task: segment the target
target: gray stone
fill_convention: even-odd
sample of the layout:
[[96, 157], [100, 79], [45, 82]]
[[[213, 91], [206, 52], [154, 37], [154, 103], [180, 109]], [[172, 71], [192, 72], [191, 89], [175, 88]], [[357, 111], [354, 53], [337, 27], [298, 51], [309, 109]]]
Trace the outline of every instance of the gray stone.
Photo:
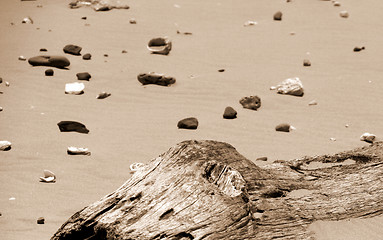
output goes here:
[[251, 96], [249, 97], [244, 97], [239, 101], [243, 108], [249, 109], [256, 110], [261, 107], [261, 99], [257, 96]]
[[232, 108], [233, 107], [228, 106], [227, 108], [226, 106], [223, 116], [223, 118], [228, 119], [233, 119], [237, 117], [237, 111]]
[[66, 45], [63, 49], [64, 52], [69, 54], [76, 55], [81, 55], [80, 53], [82, 49], [82, 47], [76, 45], [70, 44], [68, 45]]
[[176, 81], [176, 79], [174, 77], [166, 76], [163, 74], [156, 73], [152, 72], [148, 73], [142, 73], [137, 76], [138, 81], [140, 82], [144, 85], [150, 84], [154, 84], [162, 86], [167, 86], [175, 83]]
[[79, 81], [80, 80], [84, 80], [89, 81], [89, 80], [91, 77], [91, 75], [87, 72], [80, 72], [82, 73], [77, 73], [76, 75]]
[[275, 127], [276, 132], [277, 131], [286, 132], [290, 132], [290, 126], [292, 125], [285, 123], [283, 123], [278, 125]]
[[54, 73], [53, 69], [47, 69], [45, 72], [45, 76], [53, 76], [54, 74]]
[[70, 65], [70, 61], [65, 57], [63, 56], [38, 56], [28, 59], [29, 64], [30, 64], [33, 66], [47, 66], [59, 68], [64, 68]]
[[191, 118], [186, 118], [182, 120], [179, 121], [177, 125], [178, 128], [185, 129], [193, 129], [191, 130], [197, 129], [198, 125], [198, 120], [195, 118], [193, 117], [189, 117]]

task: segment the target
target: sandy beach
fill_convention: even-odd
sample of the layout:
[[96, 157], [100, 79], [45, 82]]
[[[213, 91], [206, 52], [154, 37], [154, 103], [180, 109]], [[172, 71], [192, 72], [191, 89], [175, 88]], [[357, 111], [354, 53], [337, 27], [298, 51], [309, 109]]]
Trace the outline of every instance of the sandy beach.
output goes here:
[[[276, 1], [263, 0], [255, 1], [212, 0], [206, 1], [166, 0], [162, 1], [136, 0], [126, 1], [130, 8], [99, 12], [87, 7], [69, 9], [70, 1], [50, 0], [22, 1], [2, 0], [0, 12], [0, 49], [0, 76], [4, 82], [0, 84], [0, 139], [12, 142], [11, 151], [0, 151], [0, 232], [3, 240], [49, 239], [72, 214], [116, 189], [131, 177], [129, 166], [135, 162], [146, 163], [179, 142], [191, 139], [210, 139], [229, 143], [247, 158], [259, 165], [306, 156], [329, 154], [368, 145], [358, 139], [365, 131], [383, 137], [383, 99], [381, 95], [383, 87], [383, 45], [383, 23], [380, 19], [383, 1], [373, 0], [342, 0], [340, 7], [335, 7], [331, 1], [308, 0]], [[318, 239], [380, 239], [381, 233], [382, 216], [361, 222], [353, 220], [336, 225], [332, 223], [317, 223], [313, 228]], [[53, 68], [55, 76], [45, 76], [43, 72], [50, 67], [34, 67], [18, 58], [23, 55], [27, 59], [40, 55], [58, 55], [67, 57], [71, 63], [68, 69]], [[277, 94], [269, 88], [291, 77], [299, 77], [304, 87], [304, 97]], [[137, 81], [137, 74], [156, 71], [176, 78], [176, 83], [170, 86], [144, 85]], [[168, 36], [174, 46], [168, 56], [152, 54], [145, 47], [151, 38]], [[70, 132], [60, 132], [57, 124], [61, 121], [79, 121], [90, 130], [89, 134]], [[263, 105], [256, 111], [243, 108], [239, 102], [243, 96], [259, 95]], [[81, 95], [64, 94], [65, 84], [77, 81], [85, 83], [85, 93]], [[188, 117], [195, 117], [199, 120], [198, 130], [177, 129], [177, 121]], [[64, 53], [63, 46], [73, 44], [83, 47], [80, 54], [91, 53], [91, 60]], [[69, 156], [66, 151], [68, 146], [86, 147], [92, 152], [90, 156]], [[57, 175], [56, 183], [39, 183], [44, 169], [49, 169]], [[226, 120], [221, 116], [228, 105], [238, 112], [237, 119]], [[279, 123], [289, 123], [297, 129], [288, 133], [274, 131]], [[370, 232], [357, 238], [345, 237], [349, 228]], [[80, 72], [90, 72], [91, 81], [78, 81], [76, 75]], [[279, 10], [283, 13], [282, 21], [273, 21], [273, 14]], [[109, 98], [95, 99], [103, 91], [112, 93]], [[343, 19], [338, 13], [345, 9], [350, 15]], [[35, 224], [39, 217], [45, 217], [45, 225]], [[29, 16], [34, 24], [23, 24], [22, 20]], [[311, 67], [303, 67], [303, 59], [310, 59]], [[243, 26], [246, 21], [256, 21], [254, 26]], [[355, 46], [366, 47], [363, 51], [353, 52]], [[260, 157], [267, 157], [267, 162], [255, 160]], [[40, 52], [40, 48], [46, 48], [48, 52]], [[134, 17], [136, 24], [128, 23]], [[318, 104], [309, 106], [314, 99]]]

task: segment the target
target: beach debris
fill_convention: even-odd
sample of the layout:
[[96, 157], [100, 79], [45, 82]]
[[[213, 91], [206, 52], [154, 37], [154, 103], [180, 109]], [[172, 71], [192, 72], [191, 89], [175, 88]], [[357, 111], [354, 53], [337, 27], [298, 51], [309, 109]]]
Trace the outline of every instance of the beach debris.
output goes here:
[[78, 80], [84, 80], [89, 81], [89, 80], [91, 77], [91, 75], [87, 72], [80, 72], [82, 73], [77, 73], [76, 75]]
[[64, 53], [75, 55], [81, 55], [80, 53], [82, 49], [82, 47], [76, 45], [70, 44], [66, 45], [63, 49]]
[[197, 118], [193, 117], [191, 117], [183, 119], [178, 122], [177, 127], [181, 129], [190, 129], [192, 130], [197, 129], [198, 125], [198, 121]]
[[226, 107], [223, 114], [223, 118], [228, 119], [235, 119], [237, 116], [237, 111], [232, 108], [233, 107], [227, 106], [229, 107]]
[[338, 14], [340, 14], [340, 17], [344, 18], [348, 18], [349, 17], [349, 13], [345, 10], [343, 11], [342, 11]]
[[245, 97], [241, 98], [239, 102], [243, 107], [244, 108], [254, 110], [256, 110], [261, 107], [261, 99], [257, 96], [248, 96], [250, 97]]
[[129, 6], [123, 3], [123, 1], [119, 0], [75, 0], [68, 4], [70, 8], [73, 9], [79, 8], [84, 6], [88, 7], [92, 7], [95, 11], [108, 11], [114, 9], [129, 9]]
[[273, 16], [273, 19], [276, 21], [281, 21], [282, 19], [282, 15], [283, 15], [281, 11], [276, 12]]
[[137, 24], [137, 22], [135, 18], [131, 18], [129, 21], [130, 24]]
[[54, 73], [53, 69], [47, 69], [45, 72], [45, 76], [53, 76], [54, 74]]
[[66, 57], [62, 56], [36, 56], [28, 59], [28, 63], [32, 65], [33, 66], [47, 66], [59, 68], [64, 68], [69, 66], [70, 64], [70, 62]]
[[218, 72], [224, 72], [226, 70], [224, 69], [219, 69]]
[[102, 92], [97, 95], [97, 99], [104, 99], [112, 95], [110, 94], [112, 93]]
[[313, 106], [318, 104], [316, 100], [313, 100], [308, 103], [309, 106]]
[[168, 55], [172, 47], [172, 43], [169, 39], [168, 37], [157, 37], [159, 38], [154, 38], [149, 41], [147, 47], [147, 49], [153, 53], [153, 54], [157, 54]]
[[31, 17], [27, 16], [29, 17], [25, 17], [22, 21], [23, 24], [33, 24], [34, 23]]
[[90, 53], [87, 53], [83, 55], [82, 58], [84, 60], [90, 60], [92, 56], [91, 55]]
[[26, 57], [22, 56], [20, 56], [19, 55], [18, 60], [22, 61], [26, 61]]
[[296, 78], [289, 78], [283, 81], [278, 85], [274, 87], [269, 88], [273, 90], [276, 89], [277, 91], [277, 93], [281, 94], [297, 96], [303, 96], [304, 94], [303, 84], [302, 83], [298, 77], [294, 77]]
[[165, 74], [153, 72], [148, 72], [150, 73], [142, 73], [137, 76], [138, 81], [144, 85], [153, 84], [154, 84], [162, 86], [167, 86], [175, 83], [176, 81], [177, 80], [173, 77], [167, 76]]
[[362, 134], [360, 138], [361, 141], [364, 141], [369, 143], [373, 143], [375, 141], [376, 137], [376, 135], [366, 132], [367, 133]]
[[80, 95], [84, 93], [84, 91], [85, 85], [82, 83], [75, 82], [73, 83], [67, 83], [65, 86], [65, 94], [67, 94]]
[[258, 24], [258, 22], [249, 20], [245, 22], [244, 25], [245, 27], [249, 26], [253, 26]]
[[135, 172], [144, 168], [145, 164], [141, 163], [138, 163], [136, 162], [132, 164], [131, 163], [130, 168], [131, 172]]
[[75, 147], [71, 146], [67, 148], [67, 154], [72, 155], [85, 155], [90, 156], [91, 154], [91, 153], [88, 149], [88, 148]]
[[3, 140], [1, 141], [0, 142], [0, 150], [3, 151], [9, 151], [11, 149], [12, 143], [8, 141], [4, 140]]
[[289, 132], [296, 129], [296, 128], [287, 123], [280, 123], [282, 124], [278, 124], [275, 128], [276, 131], [285, 132]]
[[44, 224], [45, 222], [45, 221], [44, 217], [39, 217], [37, 220], [37, 224]]
[[269, 159], [266, 157], [260, 157], [255, 160], [257, 161], [266, 161]]
[[40, 177], [40, 182], [49, 183], [55, 183], [56, 181], [56, 177], [54, 173], [49, 170], [45, 170], [43, 171], [44, 173], [44, 177]]
[[79, 122], [73, 121], [61, 121], [57, 124], [60, 130], [60, 132], [75, 132], [87, 134], [89, 133], [89, 131], [84, 124], [83, 124]]
[[304, 59], [303, 64], [303, 66], [307, 66], [305, 67], [311, 66], [311, 61], [308, 59]]
[[42, 48], [38, 51], [42, 52], [46, 52], [49, 51], [45, 48]]
[[363, 47], [354, 47], [353, 51], [356, 52], [357, 52], [361, 51], [365, 49], [364, 45]]

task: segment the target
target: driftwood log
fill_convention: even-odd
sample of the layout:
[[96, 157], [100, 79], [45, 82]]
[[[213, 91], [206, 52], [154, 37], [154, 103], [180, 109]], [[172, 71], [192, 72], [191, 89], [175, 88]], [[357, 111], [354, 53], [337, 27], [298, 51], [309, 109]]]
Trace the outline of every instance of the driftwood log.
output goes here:
[[[372, 217], [383, 214], [383, 142], [378, 142], [369, 146], [333, 155], [310, 157], [289, 161], [278, 161], [264, 167], [259, 167], [241, 155], [230, 144], [213, 141], [184, 141], [159, 156], [133, 175], [126, 183], [114, 192], [76, 213], [50, 238], [54, 240], [99, 239], [184, 239], [315, 239], [308, 229], [309, 224], [317, 220], [335, 220]], [[316, 168], [310, 167], [313, 162], [330, 163], [326, 167]]]

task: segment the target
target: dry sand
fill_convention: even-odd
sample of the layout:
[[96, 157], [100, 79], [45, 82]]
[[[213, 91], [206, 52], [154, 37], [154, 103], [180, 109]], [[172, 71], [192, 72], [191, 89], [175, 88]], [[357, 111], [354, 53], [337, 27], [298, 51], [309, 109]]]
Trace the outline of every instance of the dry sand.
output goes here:
[[[358, 139], [363, 132], [370, 132], [383, 137], [383, 99], [381, 95], [383, 87], [383, 23], [381, 16], [383, 0], [342, 0], [342, 7], [334, 7], [330, 1], [308, 0], [279, 1], [262, 0], [256, 1], [212, 0], [206, 1], [166, 0], [162, 1], [140, 0], [129, 0], [130, 9], [96, 12], [88, 8], [68, 9], [69, 1], [55, 0], [20, 1], [2, 0], [0, 11], [0, 76], [11, 85], [0, 84], [0, 106], [5, 109], [0, 114], [0, 139], [13, 142], [12, 151], [0, 152], [0, 231], [2, 239], [48, 239], [72, 214], [116, 189], [130, 177], [129, 165], [134, 162], [147, 162], [178, 142], [189, 139], [210, 139], [228, 142], [249, 159], [267, 156], [270, 162], [279, 159], [291, 159], [309, 155], [333, 153], [366, 145]], [[18, 56], [32, 57], [41, 54], [38, 49], [47, 48], [50, 55], [64, 55], [62, 48], [67, 44], [75, 44], [83, 47], [82, 54], [92, 53], [92, 60], [86, 62], [79, 56], [66, 55], [71, 62], [70, 70], [55, 69], [54, 77], [44, 77], [45, 67], [32, 67], [25, 61], [18, 60]], [[300, 77], [305, 88], [305, 95], [301, 97], [279, 95], [268, 89], [289, 77]], [[136, 79], [137, 74], [150, 71], [165, 73], [178, 79], [171, 87], [143, 86]], [[168, 56], [150, 54], [145, 47], [151, 37], [168, 36], [173, 42], [173, 49]], [[87, 71], [93, 76], [86, 84], [85, 94], [78, 96], [64, 94], [64, 84], [76, 81], [76, 73]], [[56, 124], [63, 120], [81, 121], [90, 129], [90, 134], [60, 133]], [[243, 109], [238, 102], [240, 98], [257, 94], [262, 100], [262, 107], [257, 111]], [[200, 124], [196, 131], [177, 129], [177, 121], [187, 117], [197, 117]], [[322, 223], [316, 230], [333, 233], [322, 239], [343, 239], [344, 230], [336, 231], [332, 223]], [[65, 152], [68, 146], [88, 147], [92, 156], [70, 156]], [[45, 168], [53, 171], [58, 177], [56, 184], [45, 184], [38, 181]], [[290, 133], [275, 132], [274, 127], [283, 121], [291, 124], [298, 129]], [[222, 116], [225, 106], [231, 106], [238, 111], [238, 119], [224, 120]], [[96, 99], [97, 94], [103, 91], [111, 92], [113, 96], [102, 100]], [[271, 19], [276, 11], [283, 11], [283, 20], [279, 23]], [[350, 221], [347, 226], [354, 229], [365, 226], [357, 221]], [[22, 19], [29, 16], [34, 20], [34, 24], [21, 24]], [[339, 16], [340, 10], [347, 10], [351, 16], [346, 19]], [[246, 27], [242, 26], [247, 20], [258, 21], [257, 25]], [[355, 46], [365, 46], [366, 50], [357, 53], [352, 51]], [[312, 67], [302, 67], [305, 57], [311, 60]], [[36, 225], [38, 217], [46, 217], [45, 225]], [[318, 101], [318, 106], [307, 106], [312, 99]], [[176, 30], [193, 33], [191, 35], [177, 34]], [[129, 24], [130, 18], [135, 18], [138, 24]], [[382, 224], [382, 217], [371, 224]], [[376, 228], [368, 228], [373, 231], [382, 231]]]

